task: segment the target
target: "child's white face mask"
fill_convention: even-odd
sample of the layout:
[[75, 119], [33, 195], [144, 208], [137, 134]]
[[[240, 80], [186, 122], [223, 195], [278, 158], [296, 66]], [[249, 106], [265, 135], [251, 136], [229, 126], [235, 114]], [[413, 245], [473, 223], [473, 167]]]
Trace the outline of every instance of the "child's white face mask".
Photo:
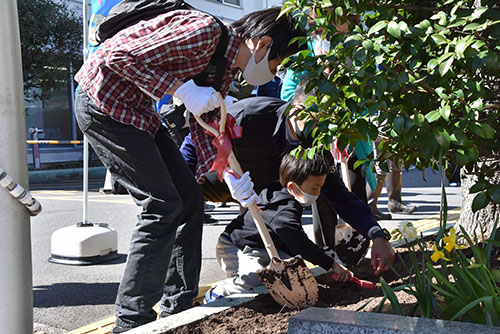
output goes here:
[[305, 192], [295, 183], [294, 183], [297, 188], [302, 194], [303, 195], [302, 199], [300, 199], [294, 196], [295, 199], [304, 207], [310, 206], [311, 205], [316, 201], [319, 196], [312, 195]]

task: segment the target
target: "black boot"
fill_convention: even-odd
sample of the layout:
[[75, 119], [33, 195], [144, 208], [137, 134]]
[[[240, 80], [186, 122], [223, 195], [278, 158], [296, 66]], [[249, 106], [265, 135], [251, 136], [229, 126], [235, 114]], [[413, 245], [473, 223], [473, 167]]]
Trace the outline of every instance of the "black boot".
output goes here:
[[388, 208], [391, 213], [396, 213], [411, 214], [417, 210], [417, 206], [408, 205], [402, 202], [401, 196], [402, 188], [402, 172], [398, 171], [388, 173], [386, 181], [387, 185], [386, 186], [388, 194]]

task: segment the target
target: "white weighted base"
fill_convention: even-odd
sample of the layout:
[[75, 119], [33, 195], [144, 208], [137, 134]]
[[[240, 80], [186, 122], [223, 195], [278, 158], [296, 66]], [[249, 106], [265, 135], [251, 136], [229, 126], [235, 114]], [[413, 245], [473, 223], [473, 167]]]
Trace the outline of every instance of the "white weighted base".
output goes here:
[[116, 230], [104, 224], [97, 224], [87, 223], [85, 224], [79, 224], [62, 228], [52, 233], [51, 240], [51, 257], [47, 260], [50, 262], [71, 265], [90, 265], [110, 261], [119, 257], [117, 250], [117, 234]]

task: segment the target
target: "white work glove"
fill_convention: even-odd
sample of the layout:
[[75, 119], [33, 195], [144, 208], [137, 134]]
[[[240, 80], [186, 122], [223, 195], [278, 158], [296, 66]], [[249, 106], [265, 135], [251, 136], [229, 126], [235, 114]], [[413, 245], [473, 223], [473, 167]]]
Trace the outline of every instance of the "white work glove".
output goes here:
[[175, 91], [173, 96], [181, 100], [184, 104], [187, 110], [189, 110], [193, 115], [199, 116], [212, 110], [220, 106], [217, 97], [212, 93], [216, 93], [214, 88], [210, 87], [197, 86], [192, 79], [182, 85]]
[[228, 107], [232, 105], [233, 104], [238, 101], [238, 99], [232, 96], [228, 95], [227, 95], [224, 100], [226, 107]]
[[249, 172], [244, 173], [241, 178], [237, 178], [230, 169], [225, 169], [223, 172], [223, 178], [229, 189], [232, 197], [240, 203], [244, 207], [248, 207], [253, 204], [257, 203], [258, 196], [256, 194], [253, 189], [253, 183], [250, 177]]

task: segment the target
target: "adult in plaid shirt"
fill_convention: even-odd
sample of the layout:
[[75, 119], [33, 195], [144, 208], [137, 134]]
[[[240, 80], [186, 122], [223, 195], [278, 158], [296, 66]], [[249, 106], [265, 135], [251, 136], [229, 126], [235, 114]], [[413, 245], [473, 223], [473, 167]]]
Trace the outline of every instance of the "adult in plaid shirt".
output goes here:
[[[197, 86], [191, 78], [202, 71], [208, 64], [215, 51], [221, 35], [221, 27], [211, 15], [195, 10], [175, 10], [124, 29], [106, 41], [87, 60], [76, 76], [79, 87], [76, 99], [76, 113], [78, 124], [100, 159], [120, 184], [125, 187], [142, 210], [133, 233], [125, 270], [118, 292], [116, 303], [117, 317], [112, 333], [120, 333], [154, 320], [156, 315], [152, 307], [161, 298], [161, 316], [166, 316], [190, 308], [197, 293], [201, 263], [201, 246], [203, 203], [200, 189], [174, 143], [160, 125], [160, 119], [153, 104], [167, 94], [180, 98], [190, 112], [209, 121], [217, 115], [218, 100], [213, 96], [214, 88]], [[248, 83], [259, 85], [270, 81], [274, 76], [276, 68], [283, 59], [300, 49], [297, 43], [289, 45], [291, 39], [305, 34], [297, 28], [291, 16], [284, 16], [277, 20], [280, 8], [273, 8], [248, 14], [228, 27], [227, 65], [223, 78], [221, 93], [225, 96], [230, 84], [240, 69]], [[199, 159], [196, 178], [202, 182], [204, 173], [209, 170], [216, 155], [209, 136], [191, 119], [191, 133], [195, 142]], [[233, 196], [244, 205], [254, 203], [256, 196], [248, 174], [240, 180], [224, 175]], [[213, 81], [213, 75], [208, 76], [207, 85]]]

